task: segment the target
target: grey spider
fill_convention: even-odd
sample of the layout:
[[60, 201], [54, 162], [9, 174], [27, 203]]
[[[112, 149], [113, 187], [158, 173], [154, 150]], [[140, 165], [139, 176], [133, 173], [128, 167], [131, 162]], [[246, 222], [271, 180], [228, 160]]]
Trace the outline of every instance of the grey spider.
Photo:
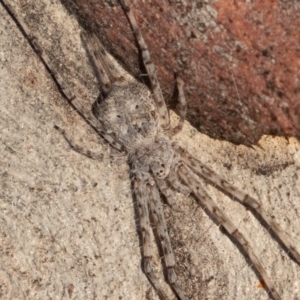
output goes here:
[[[202, 187], [198, 176], [202, 176], [241, 203], [252, 208], [258, 213], [296, 260], [300, 263], [300, 255], [294, 248], [288, 236], [280, 230], [264, 210], [259, 202], [247, 194], [239, 190], [208, 168], [182, 148], [172, 141], [172, 137], [182, 129], [186, 113], [186, 103], [183, 90], [183, 83], [180, 77], [176, 79], [178, 88], [180, 120], [176, 127], [171, 128], [169, 115], [149, 52], [127, 0], [120, 0], [131, 25], [142, 54], [143, 61], [151, 83], [152, 94], [145, 85], [133, 78], [129, 81], [124, 79], [114, 67], [95, 34], [82, 34], [82, 39], [99, 83], [100, 95], [92, 107], [92, 114], [86, 114], [85, 117], [113, 147], [126, 152], [130, 166], [134, 192], [137, 202], [142, 244], [143, 270], [162, 300], [168, 298], [154, 274], [152, 259], [152, 250], [150, 238], [150, 215], [153, 221], [164, 257], [168, 282], [179, 299], [184, 300], [189, 299], [178, 283], [174, 269], [175, 265], [175, 260], [163, 212], [163, 208], [160, 197], [160, 193], [165, 196], [171, 206], [172, 200], [169, 188], [173, 188], [185, 194], [191, 192], [195, 195], [198, 200], [214, 217], [215, 221], [225, 229], [240, 245], [247, 254], [258, 272], [266, 288], [275, 300], [281, 299], [267, 275], [253, 249], [242, 234], [218, 207]], [[100, 157], [75, 145], [71, 145], [75, 150], [96, 159]], [[84, 111], [76, 99], [72, 102], [79, 111]], [[67, 140], [72, 144], [66, 134], [61, 130]]]

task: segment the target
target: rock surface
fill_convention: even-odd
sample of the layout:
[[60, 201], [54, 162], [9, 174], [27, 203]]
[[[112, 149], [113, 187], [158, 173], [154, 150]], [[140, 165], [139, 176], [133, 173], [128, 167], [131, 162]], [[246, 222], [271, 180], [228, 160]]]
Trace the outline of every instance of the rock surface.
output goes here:
[[[205, 1], [183, 0], [161, 0], [157, 1], [129, 0], [152, 56], [165, 97], [170, 106], [174, 107], [174, 72], [178, 72], [184, 80], [188, 104], [188, 120], [200, 131], [214, 138], [223, 139], [237, 144], [254, 145], [263, 134], [300, 137], [300, 108], [299, 45], [300, 7], [297, 1], [245, 1], [221, 0]], [[65, 5], [79, 20], [82, 25], [100, 33], [107, 48], [117, 56], [131, 72], [137, 75], [145, 73], [142, 68], [132, 31], [117, 0], [98, 1], [90, 0], [64, 0]]]
[[[127, 164], [123, 159], [109, 159], [115, 153], [84, 121], [70, 106], [60, 92], [42, 63], [38, 54], [49, 59], [53, 72], [63, 80], [65, 90], [86, 101], [88, 110], [91, 101], [97, 96], [97, 86], [79, 39], [80, 28], [75, 19], [70, 16], [59, 1], [9, 1], [9, 7], [40, 51], [34, 52], [4, 7], [0, 4], [0, 92], [1, 96], [0, 115], [0, 163], [1, 167], [0, 192], [0, 299], [106, 299], [147, 300], [158, 299], [141, 270], [139, 242]], [[299, 251], [300, 247], [299, 188], [300, 146], [296, 139], [264, 137], [259, 142], [264, 149], [252, 149], [210, 139], [186, 123], [183, 131], [178, 135], [177, 140], [199, 159], [236, 186], [260, 200], [267, 211], [290, 236]], [[178, 210], [165, 209], [170, 235], [178, 264], [177, 271], [179, 280], [191, 299], [270, 299], [264, 290], [260, 288], [258, 279], [237, 248], [219, 229], [193, 199], [178, 195]], [[300, 299], [300, 267], [290, 259], [249, 211], [201, 180], [208, 192], [246, 236], [255, 250], [283, 299]], [[77, 143], [87, 148], [104, 154], [104, 161], [94, 161], [72, 151], [61, 135], [52, 128], [58, 125], [73, 135]], [[156, 266], [160, 268], [160, 258], [156, 259]], [[164, 280], [160, 269], [157, 274]]]

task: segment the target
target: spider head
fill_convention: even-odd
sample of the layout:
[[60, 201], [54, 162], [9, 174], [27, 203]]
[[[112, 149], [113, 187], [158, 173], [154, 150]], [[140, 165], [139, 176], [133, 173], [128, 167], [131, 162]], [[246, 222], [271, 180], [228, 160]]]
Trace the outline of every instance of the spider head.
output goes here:
[[167, 165], [164, 161], [157, 158], [155, 158], [151, 161], [150, 166], [151, 170], [154, 176], [160, 179], [163, 179], [168, 176], [170, 169], [168, 162], [167, 161]]
[[166, 178], [169, 174], [173, 160], [174, 156], [174, 152], [171, 145], [167, 139], [163, 138], [158, 138], [155, 143], [154, 149], [153, 149], [151, 154], [150, 155], [150, 168], [154, 177], [159, 178], [157, 179], [162, 179]]

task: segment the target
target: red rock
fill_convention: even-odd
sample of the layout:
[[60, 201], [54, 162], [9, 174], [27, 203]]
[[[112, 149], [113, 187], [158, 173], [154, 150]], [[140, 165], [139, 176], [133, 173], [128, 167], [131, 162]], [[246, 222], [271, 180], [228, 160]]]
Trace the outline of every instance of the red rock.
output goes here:
[[[175, 87], [174, 72], [178, 72], [185, 83], [185, 91], [188, 103], [188, 119], [196, 128], [212, 137], [227, 140], [237, 144], [251, 145], [256, 143], [262, 134], [269, 134], [300, 137], [300, 43], [300, 10], [296, 2], [283, 2], [273, 0], [244, 2], [228, 0], [214, 1], [207, 5], [202, 1], [187, 0], [175, 1], [147, 1], [135, 0], [132, 8], [150, 51], [166, 101], [171, 106], [175, 106], [176, 102], [173, 96]], [[76, 14], [82, 24], [99, 32], [106, 47], [122, 62], [124, 66], [136, 76], [144, 73], [134, 38], [129, 24], [120, 6], [118, 1], [65, 0], [65, 5]]]

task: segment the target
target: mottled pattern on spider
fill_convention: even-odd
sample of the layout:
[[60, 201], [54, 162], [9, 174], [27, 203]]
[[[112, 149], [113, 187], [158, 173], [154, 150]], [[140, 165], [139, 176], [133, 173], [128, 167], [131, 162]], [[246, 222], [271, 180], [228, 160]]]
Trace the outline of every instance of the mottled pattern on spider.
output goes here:
[[[288, 236], [280, 230], [264, 210], [259, 202], [247, 194], [238, 190], [200, 162], [179, 146], [172, 142], [172, 136], [181, 130], [186, 113], [186, 103], [183, 90], [183, 83], [180, 78], [176, 78], [178, 91], [180, 121], [176, 127], [170, 128], [169, 114], [157, 79], [154, 66], [151, 61], [149, 52], [127, 1], [123, 0], [122, 5], [128, 17], [142, 54], [144, 64], [151, 83], [152, 92], [143, 84], [132, 78], [126, 81], [114, 67], [95, 34], [82, 34], [83, 43], [99, 83], [100, 93], [92, 108], [92, 114], [85, 114], [86, 118], [112, 146], [127, 153], [130, 166], [135, 196], [137, 201], [143, 252], [143, 267], [145, 273], [162, 300], [167, 298], [163, 289], [154, 275], [152, 259], [152, 248], [150, 238], [150, 216], [152, 217], [163, 254], [167, 271], [167, 279], [177, 297], [183, 300], [188, 299], [178, 283], [174, 269], [175, 261], [164, 217], [160, 193], [164, 195], [171, 206], [173, 202], [170, 187], [185, 194], [192, 192], [198, 200], [214, 217], [217, 223], [223, 227], [241, 246], [247, 254], [261, 277], [267, 290], [274, 299], [281, 299], [251, 246], [245, 238], [222, 211], [218, 207], [211, 198], [201, 186], [198, 176], [202, 176], [241, 203], [253, 208], [270, 227], [277, 237], [290, 252], [296, 260], [300, 263], [300, 255], [294, 248]], [[103, 158], [71, 143], [69, 138], [62, 132], [75, 150], [96, 159]], [[73, 103], [80, 112], [84, 111], [76, 99]]]

